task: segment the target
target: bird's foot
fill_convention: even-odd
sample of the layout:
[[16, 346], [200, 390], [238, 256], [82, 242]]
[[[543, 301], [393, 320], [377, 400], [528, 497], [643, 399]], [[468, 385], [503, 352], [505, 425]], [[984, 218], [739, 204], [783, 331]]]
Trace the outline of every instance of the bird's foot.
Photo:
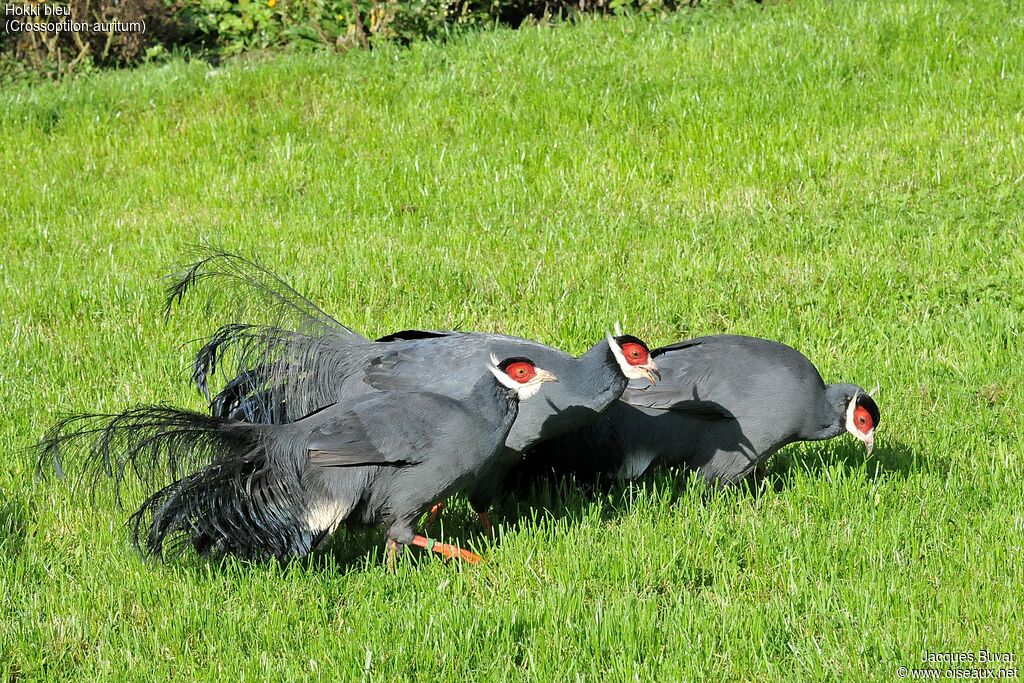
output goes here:
[[414, 536], [411, 544], [431, 551], [436, 552], [449, 559], [457, 558], [470, 564], [479, 564], [483, 559], [478, 555], [454, 545], [438, 542], [423, 536], [418, 535]]
[[759, 495], [767, 485], [767, 481], [768, 474], [764, 465], [759, 463], [745, 476], [746, 485], [750, 491], [755, 497]]
[[443, 509], [446, 502], [442, 501], [434, 505], [431, 509], [428, 517], [424, 525], [425, 531], [429, 531], [431, 527], [435, 524]]

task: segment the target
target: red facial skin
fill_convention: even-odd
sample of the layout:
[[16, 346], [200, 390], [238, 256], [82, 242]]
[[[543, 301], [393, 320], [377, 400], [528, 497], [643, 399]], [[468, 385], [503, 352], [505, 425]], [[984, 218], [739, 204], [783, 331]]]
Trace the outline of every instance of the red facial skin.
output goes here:
[[647, 350], [639, 344], [632, 342], [626, 342], [621, 348], [623, 355], [629, 365], [634, 366], [642, 365], [647, 363], [649, 359], [649, 354]]
[[854, 425], [861, 433], [866, 434], [874, 427], [872, 418], [868, 410], [862, 406], [858, 406], [854, 411], [853, 419]]
[[510, 364], [505, 370], [509, 377], [521, 384], [525, 384], [536, 375], [536, 369], [533, 365], [521, 361]]

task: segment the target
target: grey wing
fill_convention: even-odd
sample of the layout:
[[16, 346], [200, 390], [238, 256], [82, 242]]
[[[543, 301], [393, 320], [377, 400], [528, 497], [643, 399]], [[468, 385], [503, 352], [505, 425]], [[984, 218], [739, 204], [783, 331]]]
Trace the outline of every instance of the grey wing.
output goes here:
[[456, 397], [467, 396], [477, 380], [485, 374], [490, 354], [494, 349], [497, 336], [473, 333], [455, 333], [447, 336], [422, 338], [382, 344], [380, 353], [370, 360], [364, 369], [363, 378], [364, 383], [378, 390], [415, 390], [427, 385], [433, 393]]
[[444, 397], [421, 393], [392, 392], [387, 394], [378, 394], [318, 427], [311, 435], [307, 443], [307, 452], [310, 463], [321, 467], [406, 466], [420, 462], [422, 455], [437, 446], [443, 432], [439, 420], [451, 417], [461, 407]]
[[735, 335], [713, 335], [662, 347], [652, 352], [662, 374], [662, 381], [653, 386], [641, 381], [632, 381], [623, 396], [623, 400], [638, 407], [667, 410], [713, 419], [741, 417], [741, 413], [764, 411], [766, 401], [794, 401], [811, 390], [823, 387], [821, 378], [814, 366], [799, 352], [781, 343], [758, 338]]
[[501, 358], [516, 356], [528, 357], [542, 367], [549, 369], [552, 363], [560, 363], [572, 359], [569, 355], [538, 342], [511, 336], [489, 333], [412, 331], [395, 334], [407, 335], [395, 341], [371, 345], [381, 349], [367, 362], [363, 375], [364, 383], [379, 390], [416, 390], [428, 385], [433, 393], [456, 397], [467, 396], [476, 381], [486, 374], [491, 354]]
[[631, 380], [621, 399], [626, 403], [639, 407], [673, 411], [710, 419], [729, 418], [733, 417], [728, 408], [729, 378], [721, 376], [721, 354], [715, 349], [709, 350], [701, 340], [692, 340], [655, 350], [654, 355], [662, 376], [661, 381], [653, 385], [645, 380]]
[[743, 402], [737, 402], [737, 376], [745, 373], [732, 364], [743, 360], [728, 344], [715, 343], [711, 337], [681, 342], [657, 349], [653, 353], [663, 379], [654, 385], [642, 380], [632, 380], [621, 398], [624, 402], [637, 407], [670, 411], [701, 419], [712, 420], [735, 419], [734, 409]]
[[435, 392], [447, 395], [461, 396], [467, 394], [474, 384], [486, 371], [486, 354], [476, 345], [471, 344], [463, 346], [445, 343], [449, 339], [430, 339], [428, 343], [408, 342], [395, 349], [386, 351], [372, 359], [363, 372], [363, 383], [382, 391], [411, 390], [426, 384]]

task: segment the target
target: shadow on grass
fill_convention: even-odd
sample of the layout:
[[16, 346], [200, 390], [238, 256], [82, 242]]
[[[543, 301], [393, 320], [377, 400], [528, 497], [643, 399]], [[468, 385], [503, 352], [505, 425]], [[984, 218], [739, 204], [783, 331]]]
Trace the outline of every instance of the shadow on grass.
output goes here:
[[[385, 566], [385, 529], [361, 525], [350, 527], [341, 527], [324, 547], [315, 550], [307, 556], [286, 560], [271, 559], [253, 560], [230, 556], [219, 558], [203, 557], [188, 549], [182, 555], [168, 558], [164, 561], [139, 555], [140, 561], [152, 564], [154, 568], [167, 567], [173, 571], [198, 576], [249, 568], [274, 567], [282, 571], [296, 567], [315, 573], [344, 575], [353, 572], [359, 572]], [[430, 538], [480, 553], [489, 541], [479, 528], [474, 529], [468, 521], [464, 524], [456, 518], [456, 524], [445, 523], [444, 533], [430, 533]], [[458, 563], [420, 548], [411, 547], [404, 549], [398, 561], [399, 565], [409, 564], [414, 567], [431, 562]]]
[[721, 490], [710, 487], [694, 473], [687, 470], [658, 468], [631, 482], [580, 482], [571, 477], [552, 476], [535, 481], [500, 500], [492, 514], [493, 520], [510, 528], [519, 528], [531, 524], [541, 516], [554, 521], [578, 522], [595, 512], [594, 505], [599, 501], [601, 521], [611, 521], [628, 513], [638, 496], [669, 495], [673, 504], [695, 487], [694, 500], [705, 500], [718, 495], [756, 498], [767, 485], [780, 494], [792, 486], [798, 473], [814, 478], [822, 478], [838, 466], [852, 476], [862, 476], [870, 482], [893, 477], [905, 478], [915, 471], [947, 472], [948, 462], [932, 459], [896, 440], [886, 439], [869, 455], [860, 443], [844, 438], [783, 449], [767, 460], [763, 479], [754, 475]]
[[[899, 441], [887, 439], [869, 456], [861, 444], [842, 440], [805, 444], [785, 449], [767, 461], [767, 475], [763, 481], [746, 480], [719, 492], [709, 487], [694, 473], [683, 470], [658, 469], [635, 481], [603, 483], [578, 481], [572, 478], [542, 478], [507, 494], [497, 501], [490, 514], [497, 530], [513, 532], [534, 526], [539, 522], [578, 524], [596, 515], [602, 522], [611, 522], [629, 514], [637, 500], [666, 498], [672, 505], [685, 497], [698, 501], [719, 495], [753, 499], [766, 485], [781, 493], [791, 487], [798, 475], [823, 478], [838, 466], [853, 476], [861, 476], [870, 481], [893, 477], [903, 478], [918, 470], [943, 471], [949, 468], [945, 461], [933, 461]], [[381, 527], [355, 526], [340, 529], [325, 548], [304, 558], [285, 563], [302, 566], [312, 571], [345, 573], [364, 570], [384, 564], [385, 532]], [[477, 552], [486, 552], [492, 543], [501, 544], [501, 531], [494, 541], [486, 537], [477, 517], [462, 496], [449, 500], [443, 513], [425, 536]], [[0, 552], [17, 552], [24, 537], [28, 510], [23, 502], [5, 498], [0, 491]], [[426, 562], [443, 561], [439, 555], [417, 548], [407, 548], [401, 561], [417, 568]], [[177, 561], [202, 573], [213, 567], [222, 569], [235, 560], [207, 561], [194, 557]], [[423, 533], [424, 516], [417, 527]]]
[[[583, 482], [570, 477], [548, 477], [521, 484], [498, 500], [490, 513], [496, 529], [513, 531], [533, 526], [540, 520], [577, 524], [597, 514], [602, 522], [611, 522], [628, 514], [638, 499], [667, 496], [672, 504], [685, 497], [701, 501], [717, 495], [754, 498], [768, 485], [780, 494], [794, 485], [796, 475], [824, 479], [827, 472], [840, 468], [852, 477], [862, 476], [869, 481], [905, 477], [922, 470], [944, 473], [948, 470], [948, 461], [930, 457], [895, 439], [883, 437], [869, 456], [863, 445], [853, 439], [843, 438], [817, 442], [809, 442], [784, 448], [766, 461], [766, 475], [763, 480], [751, 477], [721, 491], [711, 488], [692, 472], [680, 469], [658, 468], [637, 480], [629, 482]], [[450, 501], [429, 536], [479, 551], [493, 541], [484, 536], [476, 515], [462, 497]], [[383, 558], [384, 534], [378, 529], [339, 532], [343, 540], [332, 542], [329, 551], [339, 567], [350, 568], [365, 564], [369, 557]], [[411, 549], [408, 553], [415, 564], [435, 559], [423, 550]], [[501, 543], [500, 533], [494, 543]]]
[[913, 472], [923, 470], [945, 474], [948, 470], [948, 460], [936, 459], [914, 450], [901, 441], [887, 438], [869, 455], [861, 444], [845, 439], [838, 439], [824, 442], [808, 443], [802, 448], [784, 449], [769, 461], [769, 479], [775, 491], [781, 491], [788, 487], [792, 476], [799, 470], [811, 476], [820, 476], [838, 466], [851, 473], [860, 473], [870, 481], [892, 477], [905, 478]]
[[[560, 477], [553, 476], [535, 480], [507, 493], [497, 501], [491, 513], [495, 526], [511, 531], [535, 525], [542, 520], [552, 523], [567, 522], [571, 525], [580, 524], [587, 518], [597, 518], [603, 523], [611, 522], [628, 514], [638, 499], [658, 499], [666, 496], [670, 503], [685, 495], [692, 475], [688, 472], [662, 470], [635, 481], [580, 481], [570, 476]], [[702, 481], [695, 482], [702, 490], [706, 489]]]

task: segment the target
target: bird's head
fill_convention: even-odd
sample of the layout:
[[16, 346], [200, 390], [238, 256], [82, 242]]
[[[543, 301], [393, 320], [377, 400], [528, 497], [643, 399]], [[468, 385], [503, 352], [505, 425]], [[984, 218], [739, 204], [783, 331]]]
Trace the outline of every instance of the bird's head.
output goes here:
[[520, 400], [527, 400], [536, 394], [540, 389], [543, 383], [558, 381], [554, 374], [536, 366], [530, 359], [523, 357], [512, 357], [501, 360], [491, 353], [491, 364], [487, 367], [497, 380], [499, 384], [513, 391]]
[[858, 387], [848, 401], [845, 411], [845, 425], [847, 430], [864, 443], [869, 455], [873, 448], [875, 431], [880, 421], [880, 412], [878, 406], [870, 395]]
[[629, 379], [646, 379], [653, 384], [661, 377], [656, 364], [651, 356], [647, 344], [638, 338], [628, 335], [624, 335], [617, 329], [617, 336], [606, 333], [606, 339], [615, 360], [624, 376]]

